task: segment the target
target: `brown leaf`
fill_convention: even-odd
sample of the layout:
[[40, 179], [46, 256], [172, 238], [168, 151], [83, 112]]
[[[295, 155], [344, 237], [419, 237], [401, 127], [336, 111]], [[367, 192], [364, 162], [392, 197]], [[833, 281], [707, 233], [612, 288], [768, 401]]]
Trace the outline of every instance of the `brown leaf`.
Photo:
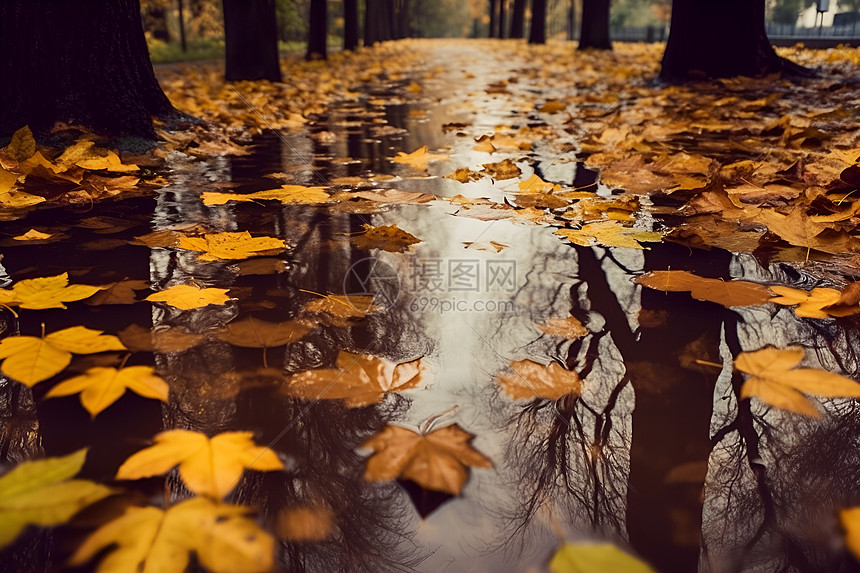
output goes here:
[[555, 400], [569, 394], [577, 396], [581, 395], [582, 389], [582, 382], [578, 374], [574, 371], [567, 370], [554, 361], [545, 366], [530, 360], [522, 360], [510, 363], [514, 373], [503, 374], [498, 377], [499, 382], [506, 394], [514, 400], [523, 399], [545, 398]]
[[744, 281], [726, 281], [697, 276], [687, 271], [652, 271], [637, 278], [634, 282], [655, 290], [683, 292], [690, 291], [694, 299], [712, 302], [728, 307], [756, 305], [764, 304], [770, 300], [771, 295], [766, 286], [756, 283]]

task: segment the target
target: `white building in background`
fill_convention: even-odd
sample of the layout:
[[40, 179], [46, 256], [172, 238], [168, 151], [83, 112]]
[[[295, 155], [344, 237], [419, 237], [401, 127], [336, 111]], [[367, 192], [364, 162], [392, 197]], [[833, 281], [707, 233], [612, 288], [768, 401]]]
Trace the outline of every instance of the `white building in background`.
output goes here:
[[819, 7], [823, 14], [823, 26], [832, 26], [834, 15], [838, 13], [851, 11], [850, 6], [840, 7], [838, 0], [819, 0], [817, 5], [811, 6], [801, 13], [797, 25], [800, 27], [812, 27], [817, 26], [821, 18], [818, 14]]

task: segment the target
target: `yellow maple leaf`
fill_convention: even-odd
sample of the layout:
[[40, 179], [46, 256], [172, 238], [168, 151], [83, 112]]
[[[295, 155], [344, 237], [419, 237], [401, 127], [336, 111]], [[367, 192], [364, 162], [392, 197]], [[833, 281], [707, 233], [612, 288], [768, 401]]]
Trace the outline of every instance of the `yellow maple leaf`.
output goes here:
[[0, 477], [0, 548], [5, 547], [14, 541], [27, 525], [46, 527], [63, 524], [81, 509], [111, 494], [111, 488], [89, 481], [70, 479], [79, 472], [85, 461], [86, 449], [81, 449], [67, 456], [28, 461], [21, 463]]
[[62, 371], [69, 363], [73, 354], [90, 354], [114, 350], [127, 350], [117, 337], [81, 326], [75, 326], [48, 334], [42, 338], [30, 336], [11, 336], [0, 341], [0, 359], [5, 359], [0, 370], [9, 377], [31, 386], [47, 379]]
[[543, 181], [542, 179], [535, 174], [534, 174], [528, 179], [517, 184], [522, 193], [551, 193], [556, 190], [561, 189], [561, 185]]
[[254, 199], [245, 194], [241, 194], [217, 192], [205, 192], [201, 194], [201, 196], [204, 205], [209, 206], [225, 205], [228, 201], [245, 202], [253, 202]]
[[243, 259], [262, 254], [283, 249], [286, 245], [283, 240], [272, 237], [252, 237], [248, 231], [241, 232], [229, 232], [213, 234], [206, 234], [202, 237], [180, 237], [178, 246], [185, 249], [202, 252], [198, 259], [202, 261], [227, 260], [234, 260]]
[[54, 235], [50, 233], [44, 233], [32, 228], [23, 234], [13, 237], [14, 240], [23, 241], [40, 241], [45, 240], [50, 238]]
[[375, 452], [367, 461], [365, 476], [366, 481], [384, 481], [398, 479], [411, 480], [423, 488], [458, 495], [468, 478], [468, 467], [492, 468], [492, 462], [469, 444], [474, 435], [453, 424], [423, 435], [409, 429], [389, 424], [379, 433], [366, 442], [362, 447], [371, 449]]
[[296, 341], [300, 339], [311, 330], [312, 326], [304, 320], [292, 320], [275, 323], [255, 318], [251, 316], [243, 320], [232, 321], [215, 333], [218, 338], [236, 346], [250, 348], [272, 348], [285, 345]]
[[178, 465], [181, 478], [191, 492], [220, 500], [235, 487], [246, 468], [258, 471], [283, 470], [283, 464], [274, 451], [258, 445], [253, 441], [251, 432], [223, 432], [211, 438], [202, 433], [185, 430], [169, 430], [155, 436], [155, 444], [132, 455], [119, 468], [116, 479], [133, 480], [164, 474]]
[[165, 290], [148, 296], [145, 300], [153, 302], [164, 302], [170, 306], [180, 309], [186, 310], [203, 307], [210, 305], [221, 305], [226, 303], [229, 299], [226, 293], [230, 289], [208, 288], [202, 288], [192, 284], [187, 284], [183, 285], [176, 285]]
[[335, 325], [347, 326], [352, 321], [362, 319], [369, 313], [378, 311], [379, 307], [373, 303], [373, 297], [368, 295], [337, 295], [329, 294], [310, 301], [305, 306], [306, 310], [313, 313], [322, 313], [328, 316]]
[[814, 318], [827, 318], [831, 316], [825, 308], [837, 304], [841, 297], [841, 291], [829, 288], [814, 288], [809, 292], [779, 285], [770, 287], [771, 291], [779, 296], [771, 298], [770, 302], [787, 306], [797, 305], [795, 311], [796, 316]]
[[419, 171], [426, 171], [430, 162], [440, 161], [449, 159], [449, 156], [445, 154], [435, 154], [429, 153], [428, 146], [423, 146], [409, 154], [402, 152], [398, 152], [397, 156], [391, 159], [396, 163], [405, 164]]
[[750, 398], [754, 396], [769, 404], [778, 408], [807, 415], [813, 417], [820, 417], [820, 413], [814, 405], [804, 394], [810, 394], [825, 397], [860, 397], [860, 384], [846, 377], [822, 370], [805, 368], [794, 368], [804, 359], [804, 350], [799, 347], [780, 349], [769, 347], [757, 351], [740, 353], [733, 362], [736, 369], [749, 375], [741, 389], [741, 398]]
[[168, 387], [165, 381], [154, 373], [154, 368], [146, 366], [132, 366], [120, 369], [105, 367], [96, 367], [88, 369], [84, 374], [60, 382], [47, 393], [46, 398], [65, 396], [80, 393], [80, 400], [85, 409], [94, 417], [117, 400], [129, 389], [141, 396], [166, 402], [168, 398]]
[[337, 357], [337, 368], [327, 368], [304, 371], [290, 377], [283, 386], [282, 393], [311, 400], [324, 399], [341, 399], [350, 407], [362, 407], [380, 402], [388, 392], [401, 391], [417, 387], [425, 373], [420, 359], [404, 363], [394, 363], [386, 359], [370, 355], [357, 355], [341, 351]]
[[531, 360], [523, 360], [510, 363], [514, 373], [506, 373], [499, 376], [498, 380], [506, 394], [515, 400], [520, 399], [546, 398], [556, 400], [568, 394], [581, 395], [582, 387], [582, 381], [577, 372], [565, 369], [556, 362], [551, 362], [545, 366]]
[[0, 193], [0, 206], [16, 209], [29, 207], [46, 201], [46, 198], [17, 190], [13, 190], [5, 193]]
[[602, 246], [628, 248], [642, 250], [643, 248], [640, 242], [659, 242], [663, 239], [661, 233], [640, 231], [623, 226], [614, 221], [608, 220], [583, 225], [580, 229], [558, 229], [555, 234], [563, 237], [575, 244], [582, 246], [591, 246], [592, 239]]
[[95, 572], [135, 571], [146, 573], [183, 573], [189, 566], [191, 552], [206, 570], [215, 573], [264, 573], [272, 569], [274, 557], [274, 539], [253, 520], [246, 517], [250, 512], [249, 508], [215, 503], [207, 498], [195, 497], [171, 506], [165, 510], [152, 506], [127, 508], [123, 514], [94, 531], [75, 552], [70, 559], [70, 565], [79, 566], [108, 549]]
[[244, 196], [252, 200], [277, 200], [283, 203], [297, 203], [312, 204], [325, 203], [330, 199], [330, 195], [326, 192], [325, 187], [307, 187], [299, 185], [282, 185], [282, 187], [274, 189], [255, 192]]
[[106, 170], [110, 172], [124, 172], [139, 171], [139, 166], [132, 164], [123, 164], [118, 155], [113, 151], [109, 150], [105, 157], [97, 157], [78, 161], [75, 165], [84, 169], [93, 170]]
[[565, 543], [554, 555], [549, 564], [550, 573], [600, 573], [607, 572], [630, 573], [655, 573], [655, 570], [646, 563], [630, 555], [610, 543]]
[[401, 253], [407, 251], [411, 245], [421, 242], [417, 237], [399, 228], [395, 225], [386, 225], [374, 226], [367, 224], [363, 224], [364, 231], [352, 237], [352, 241], [356, 248], [361, 250], [380, 249], [389, 252], [396, 252]]
[[103, 288], [99, 286], [83, 285], [68, 285], [68, 273], [63, 273], [55, 276], [23, 280], [14, 284], [12, 289], [6, 289], [0, 290], [0, 303], [11, 305], [19, 305], [23, 309], [39, 310], [53, 308], [68, 308], [62, 303], [86, 299]]

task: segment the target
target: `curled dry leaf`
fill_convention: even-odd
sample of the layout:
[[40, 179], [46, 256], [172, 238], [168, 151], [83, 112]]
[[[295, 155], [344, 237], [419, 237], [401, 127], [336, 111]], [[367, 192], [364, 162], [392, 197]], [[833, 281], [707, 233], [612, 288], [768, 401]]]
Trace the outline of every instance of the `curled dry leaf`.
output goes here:
[[202, 288], [196, 285], [190, 284], [184, 285], [176, 285], [165, 290], [148, 296], [145, 300], [152, 302], [163, 302], [170, 306], [183, 310], [187, 310], [204, 307], [210, 305], [224, 305], [229, 299], [227, 293], [229, 289], [209, 288]]
[[514, 400], [523, 399], [545, 398], [555, 400], [569, 394], [577, 396], [581, 395], [582, 389], [582, 381], [577, 372], [565, 369], [556, 362], [551, 362], [546, 366], [531, 360], [522, 360], [510, 363], [514, 373], [501, 374], [498, 378], [499, 382], [506, 394]]
[[744, 281], [728, 281], [697, 276], [687, 271], [653, 271], [636, 278], [634, 282], [655, 290], [666, 291], [690, 292], [692, 296], [698, 300], [713, 302], [728, 307], [746, 306], [763, 304], [771, 300], [771, 295], [767, 287], [761, 284]]
[[420, 359], [404, 363], [394, 363], [386, 359], [370, 355], [358, 355], [341, 351], [338, 356], [336, 368], [329, 368], [310, 370], [293, 375], [283, 384], [282, 393], [310, 400], [325, 399], [341, 399], [348, 407], [363, 407], [380, 402], [388, 392], [397, 392], [414, 388], [425, 382], [427, 375]]
[[741, 398], [757, 397], [766, 403], [778, 408], [815, 417], [820, 417], [819, 409], [803, 394], [808, 394], [826, 397], [845, 397], [860, 398], [860, 384], [846, 377], [822, 370], [805, 368], [794, 368], [804, 359], [804, 350], [799, 347], [780, 349], [769, 347], [757, 351], [739, 353], [734, 362], [735, 369], [749, 375], [741, 389]]
[[224, 432], [210, 438], [203, 433], [184, 430], [168, 430], [155, 436], [155, 444], [132, 455], [119, 468], [116, 479], [133, 480], [164, 474], [178, 465], [181, 478], [190, 491], [219, 500], [228, 494], [238, 483], [246, 468], [257, 471], [271, 471], [283, 469], [283, 464], [274, 451], [254, 443], [251, 432]]
[[492, 464], [488, 458], [472, 447], [470, 443], [474, 436], [455, 424], [438, 429], [424, 435], [405, 428], [389, 424], [361, 447], [370, 449], [374, 452], [367, 461], [365, 476], [366, 481], [384, 481], [398, 479], [411, 480], [423, 488], [458, 496], [468, 478], [468, 467], [491, 468]]

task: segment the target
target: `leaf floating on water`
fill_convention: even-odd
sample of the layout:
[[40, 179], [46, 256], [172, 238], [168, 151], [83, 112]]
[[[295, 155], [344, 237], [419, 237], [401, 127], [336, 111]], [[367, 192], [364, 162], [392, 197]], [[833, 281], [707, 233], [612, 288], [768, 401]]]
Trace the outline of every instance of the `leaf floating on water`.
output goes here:
[[468, 478], [469, 467], [492, 468], [492, 462], [469, 444], [475, 436], [454, 424], [423, 435], [408, 429], [389, 424], [361, 447], [371, 449], [375, 452], [368, 458], [365, 474], [366, 481], [385, 481], [399, 479], [411, 480], [423, 488], [458, 495]]
[[215, 333], [217, 337], [235, 346], [250, 348], [272, 348], [285, 345], [299, 340], [313, 328], [309, 323], [299, 320], [293, 320], [275, 323], [255, 318], [251, 316], [243, 320], [231, 322]]
[[106, 156], [89, 159], [85, 159], [76, 163], [77, 166], [89, 170], [105, 170], [111, 172], [130, 172], [139, 170], [138, 165], [128, 164], [123, 164], [118, 155], [113, 151], [109, 150]]
[[71, 302], [88, 298], [103, 288], [99, 286], [83, 285], [68, 285], [68, 273], [63, 273], [55, 276], [23, 280], [16, 283], [11, 290], [7, 289], [0, 290], [0, 303], [12, 306], [19, 305], [23, 309], [39, 310], [53, 308], [67, 309], [64, 302]]
[[425, 382], [426, 374], [420, 359], [404, 363], [394, 363], [386, 359], [370, 355], [357, 355], [341, 351], [337, 357], [337, 368], [327, 368], [304, 371], [290, 377], [283, 386], [282, 393], [310, 400], [325, 399], [341, 399], [350, 407], [362, 407], [381, 402], [387, 392], [397, 392], [414, 388]]
[[374, 302], [374, 297], [367, 295], [337, 295], [329, 294], [313, 300], [306, 303], [304, 309], [312, 313], [318, 313], [327, 315], [335, 326], [348, 326], [352, 321], [361, 320], [369, 313], [376, 312], [381, 309]]
[[246, 468], [257, 471], [271, 471], [283, 469], [283, 464], [274, 451], [254, 443], [251, 432], [223, 432], [211, 438], [202, 433], [185, 430], [168, 430], [155, 436], [155, 444], [132, 455], [119, 468], [116, 479], [125, 480], [134, 480], [163, 474], [178, 465], [180, 475], [187, 488], [194, 493], [220, 500], [235, 487]]
[[132, 324], [117, 333], [120, 339], [132, 352], [162, 352], [167, 353], [184, 351], [195, 346], [206, 339], [206, 335], [190, 332], [180, 327], [151, 329], [143, 327], [137, 324]]
[[154, 373], [154, 369], [147, 366], [132, 366], [120, 369], [103, 367], [90, 368], [84, 374], [60, 382], [47, 393], [46, 398], [66, 396], [80, 393], [80, 400], [85, 409], [94, 417], [118, 400], [128, 389], [143, 397], [167, 402], [169, 389], [165, 381]]
[[445, 154], [435, 154], [429, 153], [428, 146], [424, 146], [411, 153], [407, 154], [403, 152], [398, 152], [397, 156], [392, 159], [394, 162], [408, 165], [418, 171], [426, 171], [430, 162], [440, 161], [449, 159], [449, 156]]
[[299, 507], [286, 508], [278, 515], [277, 534], [283, 539], [296, 542], [322, 541], [331, 536], [334, 529], [335, 514], [332, 510], [323, 506], [305, 506]]
[[501, 374], [498, 379], [500, 384], [507, 395], [515, 400], [541, 398], [556, 400], [568, 394], [579, 396], [582, 391], [582, 381], [577, 372], [565, 369], [556, 362], [551, 362], [545, 366], [531, 360], [522, 360], [510, 363], [514, 373]]
[[668, 271], [653, 271], [636, 278], [634, 282], [649, 288], [662, 291], [690, 292], [692, 297], [698, 300], [713, 302], [728, 307], [759, 305], [766, 303], [772, 298], [767, 286], [756, 283], [732, 280], [728, 281], [697, 276], [687, 271]]
[[48, 334], [43, 338], [28, 336], [11, 336], [0, 341], [0, 359], [5, 359], [1, 369], [4, 374], [28, 386], [32, 386], [61, 372], [70, 362], [73, 354], [90, 354], [114, 350], [126, 350], [125, 346], [115, 336], [102, 334], [102, 331], [92, 330], [82, 326], [75, 326]]
[[842, 317], [860, 313], [860, 305], [857, 298], [858, 283], [851, 283], [844, 291], [828, 288], [815, 288], [808, 292], [806, 291], [783, 286], [773, 286], [769, 289], [778, 296], [769, 300], [774, 303], [787, 306], [797, 305], [795, 309], [795, 314], [800, 317], [817, 318]]
[[572, 316], [564, 318], [549, 318], [544, 325], [536, 325], [539, 330], [549, 335], [572, 340], [577, 340], [589, 334], [589, 332], [582, 324], [579, 320]]
[[550, 572], [556, 573], [657, 573], [654, 569], [644, 562], [632, 556], [611, 544], [605, 543], [565, 543], [555, 554], [549, 564]]
[[86, 300], [86, 304], [95, 306], [102, 305], [118, 305], [133, 304], [139, 302], [135, 291], [142, 290], [147, 290], [151, 287], [149, 281], [134, 279], [126, 279], [101, 287], [101, 290], [91, 297]]
[[285, 248], [287, 244], [281, 239], [270, 237], [252, 237], [248, 231], [242, 232], [229, 232], [205, 235], [201, 238], [197, 237], [180, 237], [178, 247], [203, 253], [197, 258], [202, 261], [229, 260], [239, 260], [263, 254], [272, 254]]
[[401, 253], [407, 251], [411, 245], [421, 242], [417, 237], [399, 228], [395, 225], [375, 226], [363, 224], [364, 231], [360, 234], [353, 236], [352, 241], [356, 248], [362, 250], [380, 249], [388, 252]]
[[380, 190], [360, 191], [355, 192], [354, 195], [359, 198], [375, 202], [387, 204], [423, 204], [440, 198], [432, 194], [406, 191], [402, 191], [395, 189], [378, 189]]
[[489, 176], [495, 180], [505, 180], [519, 177], [522, 173], [519, 167], [510, 159], [506, 159], [502, 161], [494, 163], [483, 164], [484, 170]]
[[205, 192], [201, 194], [201, 198], [205, 206], [217, 206], [224, 205], [231, 201], [240, 202], [254, 202], [253, 198], [246, 194], [241, 194], [218, 192]]
[[35, 229], [30, 229], [24, 234], [13, 237], [14, 240], [25, 242], [26, 241], [43, 241], [51, 238], [54, 235], [50, 233], [44, 233], [39, 231]]
[[245, 196], [252, 199], [261, 200], [277, 200], [283, 203], [291, 203], [314, 204], [325, 203], [330, 199], [330, 195], [326, 192], [325, 187], [307, 187], [299, 185], [284, 185], [279, 188], [252, 193]]
[[570, 242], [582, 246], [592, 246], [592, 239], [599, 245], [610, 247], [617, 247], [643, 250], [641, 242], [658, 242], [662, 241], [662, 234], [655, 232], [641, 231], [626, 227], [614, 221], [608, 220], [583, 225], [580, 229], [558, 229], [554, 234], [567, 238]]
[[219, 504], [205, 498], [196, 497], [178, 503], [165, 510], [155, 507], [130, 507], [120, 516], [93, 532], [71, 557], [70, 564], [76, 566], [83, 565], [104, 550], [108, 550], [96, 569], [97, 573], [128, 571], [171, 573], [183, 573], [188, 567], [193, 552], [201, 565], [213, 573], [264, 573], [272, 569], [274, 562], [274, 539], [247, 516], [252, 510], [245, 507]]
[[808, 394], [826, 397], [843, 397], [860, 398], [860, 384], [846, 377], [820, 369], [794, 368], [804, 359], [804, 350], [799, 347], [780, 349], [769, 347], [757, 351], [740, 353], [735, 359], [734, 364], [736, 369], [749, 375], [741, 389], [741, 398], [757, 397], [766, 403], [778, 408], [815, 417], [820, 417], [819, 409], [803, 394]]
[[0, 477], [0, 549], [10, 545], [28, 525], [47, 527], [64, 524], [83, 508], [114, 493], [110, 488], [90, 481], [70, 479], [79, 472], [85, 461], [86, 449], [81, 449], [69, 455], [22, 462]]
[[226, 295], [229, 289], [211, 288], [204, 288], [191, 284], [176, 285], [167, 289], [148, 296], [145, 300], [152, 302], [163, 302], [170, 306], [183, 310], [187, 310], [204, 307], [210, 305], [223, 305], [231, 299]]

